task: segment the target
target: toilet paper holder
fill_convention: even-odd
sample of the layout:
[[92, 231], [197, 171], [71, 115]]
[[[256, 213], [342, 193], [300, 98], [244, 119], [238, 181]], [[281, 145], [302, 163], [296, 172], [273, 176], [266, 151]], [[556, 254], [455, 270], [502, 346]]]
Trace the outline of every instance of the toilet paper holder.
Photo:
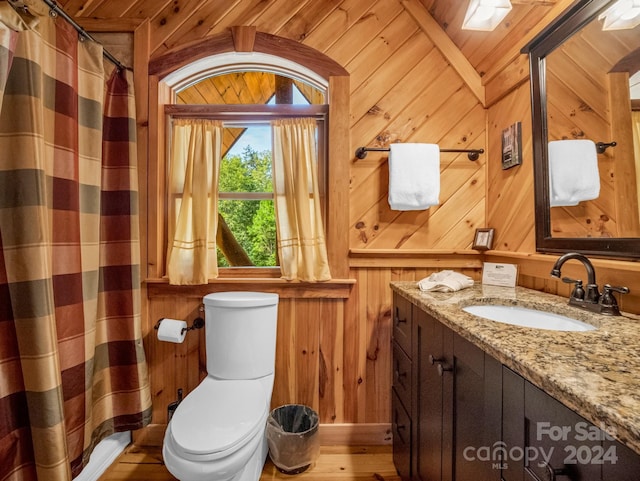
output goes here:
[[[192, 325], [182, 329], [181, 332], [183, 334], [191, 330], [204, 328], [203, 327], [205, 326], [205, 322], [203, 318], [202, 317], [198, 317], [193, 320], [193, 321]], [[155, 330], [158, 330], [161, 323], [165, 318], [160, 318], [157, 322], [154, 327]]]

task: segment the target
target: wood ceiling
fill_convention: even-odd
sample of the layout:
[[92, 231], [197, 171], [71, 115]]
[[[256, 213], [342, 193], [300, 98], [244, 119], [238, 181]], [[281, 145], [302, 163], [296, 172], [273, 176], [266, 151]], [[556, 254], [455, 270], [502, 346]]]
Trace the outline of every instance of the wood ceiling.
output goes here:
[[376, 3], [399, 3], [406, 7], [410, 4], [420, 2], [474, 67], [480, 76], [490, 71], [494, 63], [508, 56], [515, 46], [521, 45], [537, 24], [558, 4], [568, 4], [568, 0], [512, 0], [513, 8], [505, 20], [492, 32], [477, 32], [461, 30], [461, 25], [469, 0], [381, 0], [374, 2], [367, 0], [272, 0], [60, 0], [59, 4], [74, 18], [150, 18], [152, 26], [151, 50], [153, 58], [181, 44], [203, 38], [235, 25], [256, 25], [259, 30], [276, 31], [278, 35], [304, 42], [321, 20], [343, 10], [346, 16], [353, 9], [353, 3], [361, 2], [371, 6]]

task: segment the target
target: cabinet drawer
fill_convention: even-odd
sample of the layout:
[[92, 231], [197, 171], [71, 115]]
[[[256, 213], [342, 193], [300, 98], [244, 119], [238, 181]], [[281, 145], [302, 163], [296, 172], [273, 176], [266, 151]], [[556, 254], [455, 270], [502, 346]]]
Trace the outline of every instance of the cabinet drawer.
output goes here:
[[411, 353], [411, 323], [412, 305], [408, 300], [398, 295], [394, 295], [393, 324], [393, 338], [407, 354]]
[[399, 474], [403, 480], [409, 480], [411, 477], [411, 419], [394, 390], [392, 397], [392, 424], [393, 446], [393, 458], [394, 464]]
[[411, 390], [412, 368], [412, 362], [403, 350], [402, 350], [395, 341], [393, 344], [393, 386], [404, 406], [409, 410], [411, 409]]

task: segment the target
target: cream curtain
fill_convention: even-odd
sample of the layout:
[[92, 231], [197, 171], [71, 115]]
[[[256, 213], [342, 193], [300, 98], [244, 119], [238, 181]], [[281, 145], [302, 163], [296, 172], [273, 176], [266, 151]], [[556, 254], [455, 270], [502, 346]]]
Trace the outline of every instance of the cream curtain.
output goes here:
[[313, 118], [276, 120], [272, 122], [273, 136], [273, 175], [279, 258], [283, 278], [290, 280], [315, 281], [325, 281], [331, 278], [327, 257], [326, 246], [321, 211], [318, 182], [316, 136], [316, 122]]
[[169, 175], [169, 215], [167, 269], [170, 284], [189, 285], [208, 283], [208, 279], [217, 277], [218, 273], [216, 249], [218, 182], [222, 143], [222, 123], [218, 121], [195, 119], [175, 119], [173, 125], [173, 131]]

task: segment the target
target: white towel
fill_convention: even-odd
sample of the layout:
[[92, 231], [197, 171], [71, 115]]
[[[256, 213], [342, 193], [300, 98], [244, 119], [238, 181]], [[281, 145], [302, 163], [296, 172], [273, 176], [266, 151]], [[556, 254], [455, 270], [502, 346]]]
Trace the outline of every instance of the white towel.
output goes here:
[[452, 292], [473, 286], [474, 282], [473, 279], [463, 274], [450, 270], [445, 270], [434, 273], [418, 282], [418, 286], [422, 291], [443, 292]]
[[550, 206], [573, 206], [582, 201], [590, 200], [598, 198], [600, 189], [600, 178], [598, 169], [597, 150], [594, 142], [590, 140], [581, 139], [577, 140], [567, 140], [551, 141], [548, 146], [550, 202]]
[[424, 210], [439, 203], [440, 183], [440, 152], [438, 144], [400, 143], [390, 145], [389, 166], [389, 184], [388, 201], [392, 210]]

